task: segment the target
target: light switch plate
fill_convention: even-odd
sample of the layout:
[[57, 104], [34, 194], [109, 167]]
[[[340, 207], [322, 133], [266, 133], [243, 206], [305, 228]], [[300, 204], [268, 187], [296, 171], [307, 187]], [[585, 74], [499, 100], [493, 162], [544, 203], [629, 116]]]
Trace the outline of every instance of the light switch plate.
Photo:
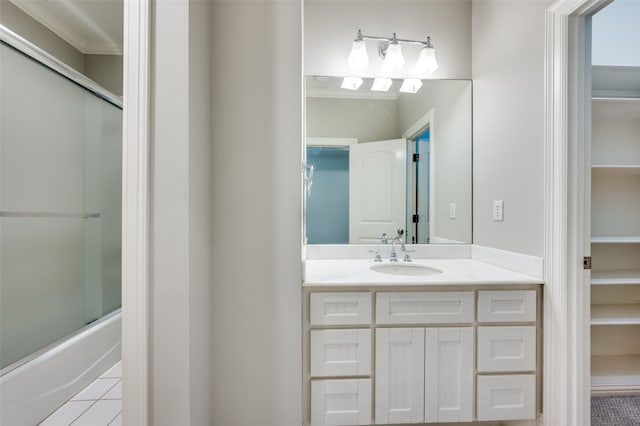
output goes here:
[[456, 219], [456, 203], [450, 203], [449, 206], [449, 218], [452, 219]]
[[504, 220], [503, 215], [503, 210], [504, 204], [502, 200], [496, 200], [498, 201], [493, 201], [493, 220], [496, 221], [502, 221]]

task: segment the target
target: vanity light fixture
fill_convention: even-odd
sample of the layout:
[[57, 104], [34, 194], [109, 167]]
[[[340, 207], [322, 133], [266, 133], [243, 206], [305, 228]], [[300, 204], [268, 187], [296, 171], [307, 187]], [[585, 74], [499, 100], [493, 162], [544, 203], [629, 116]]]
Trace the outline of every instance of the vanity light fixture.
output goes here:
[[393, 33], [393, 37], [388, 43], [381, 46], [379, 51], [381, 56], [384, 58], [381, 70], [383, 74], [387, 74], [399, 71], [404, 67], [405, 61], [400, 44], [398, 43], [395, 32]]
[[354, 72], [366, 70], [369, 66], [369, 64], [365, 41], [362, 35], [361, 31], [358, 31], [356, 38], [353, 42], [351, 51], [348, 58], [348, 63], [350, 70]]
[[371, 88], [372, 91], [378, 91], [387, 92], [391, 86], [393, 82], [390, 78], [375, 78]]
[[415, 78], [425, 78], [431, 75], [437, 68], [437, 62], [435, 56], [435, 50], [429, 36], [425, 41], [405, 39], [398, 39], [395, 33], [390, 37], [383, 37], [364, 35], [359, 29], [353, 42], [351, 51], [348, 58], [348, 63], [350, 71], [355, 74], [365, 71], [369, 68], [369, 61], [366, 46], [366, 40], [373, 40], [380, 41], [378, 52], [383, 61], [381, 69], [382, 73], [387, 75], [394, 72], [399, 71], [405, 66], [405, 60], [402, 51], [401, 43], [422, 45], [422, 49], [412, 74]]
[[358, 77], [345, 77], [342, 82], [341, 87], [342, 88], [355, 91], [363, 84], [363, 82], [362, 78]]

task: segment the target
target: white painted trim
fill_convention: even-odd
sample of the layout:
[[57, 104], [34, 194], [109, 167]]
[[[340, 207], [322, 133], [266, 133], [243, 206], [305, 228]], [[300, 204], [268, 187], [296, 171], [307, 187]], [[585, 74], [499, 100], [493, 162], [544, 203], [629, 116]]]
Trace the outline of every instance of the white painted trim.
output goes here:
[[496, 266], [516, 272], [524, 274], [543, 280], [544, 273], [543, 263], [543, 259], [539, 257], [519, 253], [515, 252], [502, 250], [490, 247], [476, 245], [472, 245], [471, 258], [476, 260]]
[[359, 143], [357, 138], [345, 138], [323, 137], [306, 137], [306, 146], [329, 146], [338, 147], [345, 146], [345, 147]]
[[122, 333], [123, 379], [123, 417], [125, 426], [144, 426], [148, 424], [148, 372], [149, 352], [148, 348], [149, 322], [149, 241], [149, 115], [150, 103], [149, 80], [150, 45], [150, 0], [130, 0], [125, 2], [124, 13], [124, 87], [123, 152], [123, 207], [122, 230], [122, 298], [123, 322]]
[[418, 136], [426, 127], [430, 126], [433, 121], [434, 114], [434, 110], [435, 109], [431, 108], [421, 117], [415, 122], [406, 130], [403, 132], [402, 137], [406, 139], [412, 139]]
[[582, 167], [577, 163], [581, 157], [579, 135], [585, 126], [584, 107], [586, 47], [584, 30], [586, 19], [609, 2], [609, 0], [558, 0], [547, 9], [545, 19], [546, 32], [545, 59], [545, 188], [544, 317], [545, 331], [544, 335], [543, 422], [548, 425], [584, 426], [589, 424], [589, 349], [585, 351], [584, 338], [588, 339], [589, 316], [588, 289], [582, 281], [582, 265], [584, 218], [582, 214]]

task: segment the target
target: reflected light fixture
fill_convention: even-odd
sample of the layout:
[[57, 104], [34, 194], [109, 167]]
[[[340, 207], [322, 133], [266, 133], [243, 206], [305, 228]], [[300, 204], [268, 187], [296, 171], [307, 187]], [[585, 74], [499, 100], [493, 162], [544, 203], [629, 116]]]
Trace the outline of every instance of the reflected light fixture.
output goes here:
[[341, 85], [341, 88], [356, 91], [363, 83], [363, 82], [362, 78], [358, 77], [345, 77]]
[[391, 86], [393, 82], [390, 78], [375, 78], [371, 88], [372, 91], [378, 91], [387, 92]]
[[422, 82], [420, 79], [414, 78], [410, 78], [404, 80], [399, 90], [400, 92], [409, 93], [417, 93], [418, 91], [422, 86]]

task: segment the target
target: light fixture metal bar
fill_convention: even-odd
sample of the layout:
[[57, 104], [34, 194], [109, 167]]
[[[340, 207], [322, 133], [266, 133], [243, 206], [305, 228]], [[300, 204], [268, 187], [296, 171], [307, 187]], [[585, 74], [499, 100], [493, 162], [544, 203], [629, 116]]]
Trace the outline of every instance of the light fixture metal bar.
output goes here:
[[403, 39], [391, 37], [383, 37], [367, 35], [362, 34], [360, 29], [358, 30], [357, 39], [370, 40], [386, 41], [387, 42], [395, 41], [405, 43], [424, 45], [430, 43], [430, 37], [427, 37], [427, 40], [423, 41], [407, 39]]

